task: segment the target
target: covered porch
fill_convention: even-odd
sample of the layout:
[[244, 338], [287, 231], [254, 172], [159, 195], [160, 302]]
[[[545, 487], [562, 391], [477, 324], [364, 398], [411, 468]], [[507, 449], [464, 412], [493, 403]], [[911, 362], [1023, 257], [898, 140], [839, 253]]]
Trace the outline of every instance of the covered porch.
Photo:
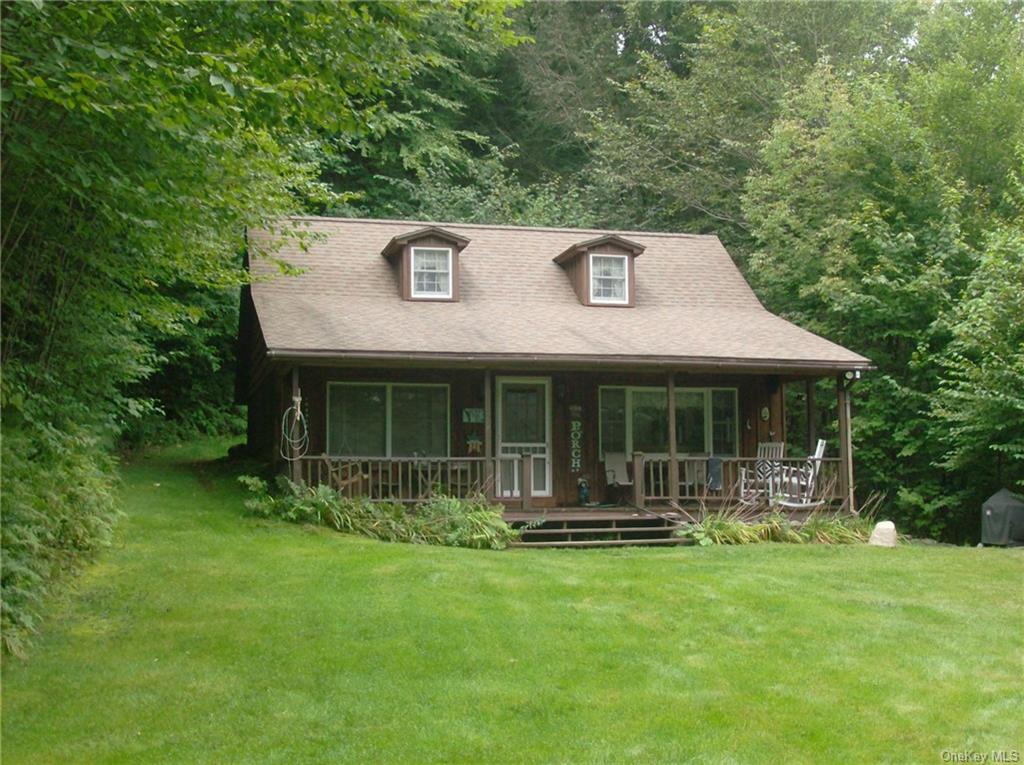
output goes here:
[[[277, 376], [277, 417], [297, 400], [309, 435], [306, 451], [282, 449], [278, 465], [297, 482], [331, 485], [345, 496], [387, 499], [413, 504], [437, 492], [462, 497], [481, 495], [505, 505], [510, 513], [553, 513], [566, 508], [600, 514], [638, 508], [660, 511], [714, 506], [737, 502], [763, 462], [758, 445], [786, 443], [785, 453], [770, 460], [777, 475], [797, 475], [806, 469], [819, 434], [815, 383], [826, 376], [805, 370], [788, 372], [735, 369], [616, 370], [479, 368], [441, 370], [412, 367], [385, 370], [321, 365], [292, 366]], [[814, 503], [854, 507], [849, 387], [859, 373], [833, 373], [837, 430], [815, 466], [818, 475], [805, 499]], [[802, 394], [789, 396], [791, 416], [794, 400], [807, 409], [803, 417], [787, 416], [787, 388]], [[802, 420], [804, 433], [787, 432], [787, 420]]]

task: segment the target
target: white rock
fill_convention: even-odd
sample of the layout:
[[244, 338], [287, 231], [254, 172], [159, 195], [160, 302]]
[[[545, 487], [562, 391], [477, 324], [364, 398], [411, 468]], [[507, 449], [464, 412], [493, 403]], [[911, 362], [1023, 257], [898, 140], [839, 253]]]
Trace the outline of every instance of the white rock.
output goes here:
[[897, 547], [897, 533], [894, 524], [890, 521], [883, 521], [876, 524], [867, 543], [870, 545], [886, 547]]

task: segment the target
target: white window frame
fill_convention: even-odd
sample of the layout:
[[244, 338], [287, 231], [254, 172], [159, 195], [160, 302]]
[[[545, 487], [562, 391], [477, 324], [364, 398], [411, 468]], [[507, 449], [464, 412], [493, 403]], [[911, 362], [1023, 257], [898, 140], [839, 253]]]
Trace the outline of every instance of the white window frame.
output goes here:
[[[610, 253], [590, 252], [588, 256], [589, 297], [591, 303], [597, 304], [620, 305], [628, 305], [630, 301], [630, 270], [629, 255]], [[624, 299], [604, 298], [595, 298], [594, 291], [595, 276], [594, 271], [594, 257], [618, 259], [622, 260], [624, 265]]]
[[[410, 294], [413, 299], [451, 299], [453, 294], [453, 253], [451, 248], [443, 247], [422, 246], [420, 247], [411, 247], [410, 256]], [[417, 254], [424, 251], [445, 252], [447, 257], [447, 291], [443, 293], [416, 291], [416, 260]]]
[[[703, 393], [704, 407], [704, 454], [713, 455], [712, 392], [723, 391], [732, 392], [735, 418], [735, 438], [736, 452], [732, 454], [717, 454], [713, 456], [728, 457], [738, 457], [740, 446], [740, 435], [738, 389], [733, 387], [709, 386], [711, 387], [675, 387], [676, 394], [687, 392]], [[603, 424], [601, 416], [601, 396], [605, 390], [625, 390], [625, 442], [626, 454], [633, 454], [633, 392], [665, 392], [667, 401], [667, 388], [660, 386], [634, 386], [608, 385], [599, 387], [598, 414], [598, 444], [601, 458], [603, 461]]]
[[[425, 456], [424, 459], [432, 459], [447, 458], [451, 456], [451, 386], [446, 383], [417, 383], [366, 381], [331, 381], [326, 384], [326, 416], [325, 423], [326, 433], [327, 455], [334, 457], [364, 457], [380, 459], [390, 459], [392, 455], [392, 391], [394, 387], [423, 387], [444, 388], [446, 392], [446, 446], [444, 455], [437, 455]], [[330, 390], [332, 386], [344, 386], [385, 387], [385, 454], [381, 456], [367, 455], [345, 455], [337, 454], [333, 448], [331, 442], [330, 413], [331, 401]]]

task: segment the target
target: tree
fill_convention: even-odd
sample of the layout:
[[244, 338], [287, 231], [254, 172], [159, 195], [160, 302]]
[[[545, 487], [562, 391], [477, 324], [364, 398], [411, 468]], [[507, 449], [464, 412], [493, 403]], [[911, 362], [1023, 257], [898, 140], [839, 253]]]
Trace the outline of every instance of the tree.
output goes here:
[[595, 106], [592, 125], [586, 132], [595, 161], [580, 174], [593, 179], [594, 202], [615, 225], [646, 228], [716, 232], [742, 257], [750, 239], [739, 200], [746, 175], [758, 166], [760, 142], [766, 137], [787, 93], [798, 86], [820, 60], [853, 71], [888, 67], [899, 57], [919, 6], [902, 3], [821, 2], [747, 3], [695, 6], [688, 17], [675, 19], [690, 31], [697, 24], [698, 36], [683, 67], [675, 67], [663, 56], [645, 53], [636, 76], [621, 85], [627, 105], [617, 110]]
[[939, 358], [943, 376], [930, 410], [937, 421], [934, 431], [945, 449], [940, 466], [970, 478], [949, 499], [951, 507], [977, 508], [992, 490], [1002, 485], [1024, 488], [1024, 310], [1024, 222], [1018, 214], [1017, 219], [1001, 223], [988, 234], [977, 265], [959, 303], [952, 308], [947, 319], [953, 338]]

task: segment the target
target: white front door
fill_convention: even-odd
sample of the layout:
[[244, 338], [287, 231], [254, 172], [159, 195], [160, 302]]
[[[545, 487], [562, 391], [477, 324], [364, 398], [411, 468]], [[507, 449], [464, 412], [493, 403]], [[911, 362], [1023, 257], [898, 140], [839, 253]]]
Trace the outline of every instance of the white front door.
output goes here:
[[[501, 456], [531, 455], [533, 482], [530, 496], [552, 496], [551, 434], [551, 378], [523, 377], [498, 377], [497, 382], [497, 454]], [[512, 460], [502, 461], [498, 490], [499, 496], [508, 497], [520, 496], [519, 473]]]

